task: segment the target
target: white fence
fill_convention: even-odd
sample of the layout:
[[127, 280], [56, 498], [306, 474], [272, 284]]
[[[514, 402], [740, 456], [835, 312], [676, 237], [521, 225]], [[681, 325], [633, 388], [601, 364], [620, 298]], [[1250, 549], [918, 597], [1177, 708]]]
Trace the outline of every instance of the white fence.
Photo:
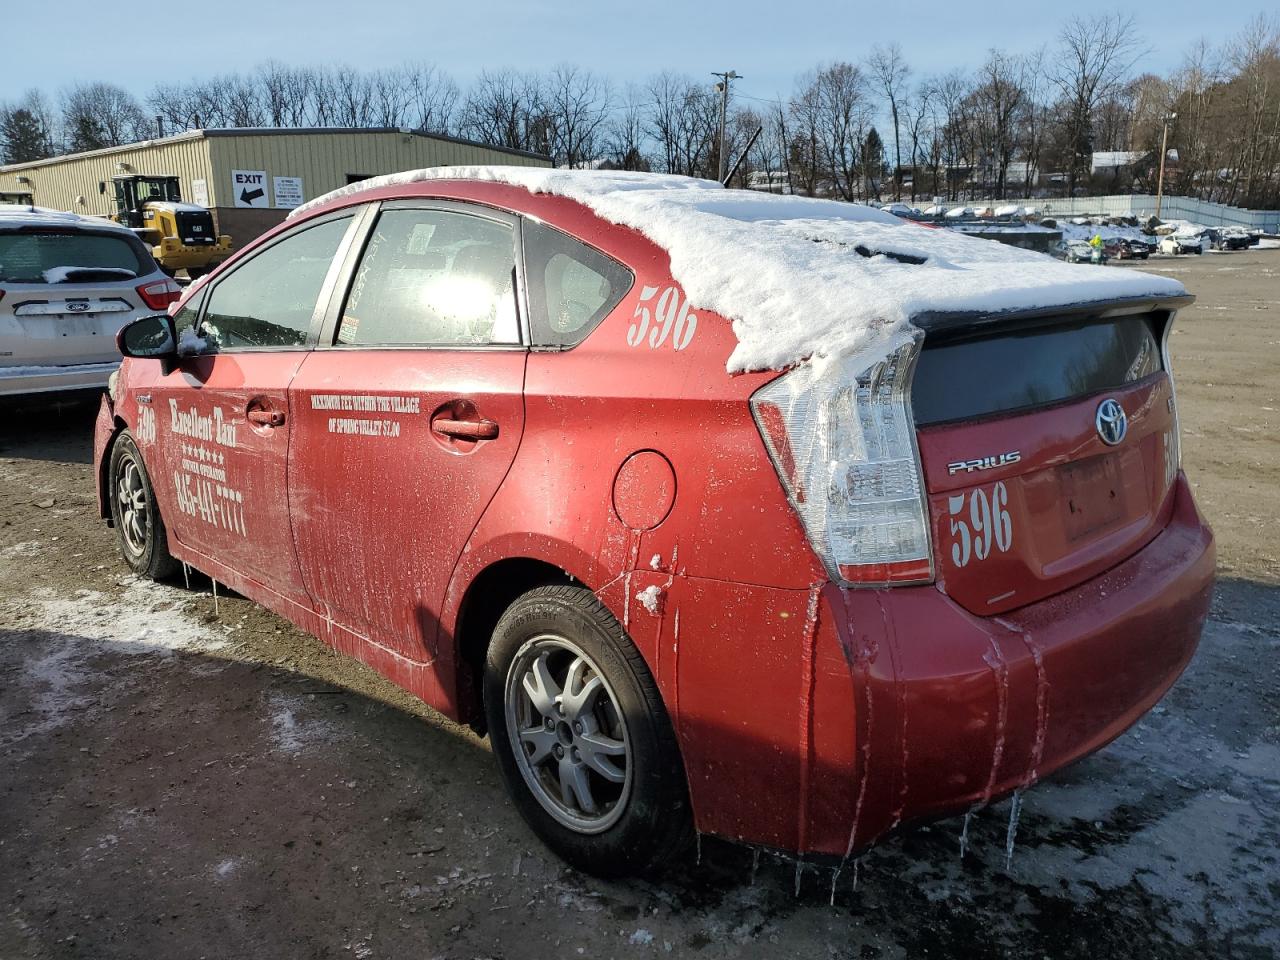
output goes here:
[[[1236, 225], [1273, 234], [1280, 233], [1280, 210], [1252, 210], [1180, 196], [1163, 196], [1160, 217], [1165, 220], [1184, 219], [1206, 226], [1221, 226]], [[1085, 215], [1128, 216], [1146, 218], [1155, 215], [1156, 199], [1154, 195], [1117, 195], [1098, 197], [1084, 197], [1072, 199], [1032, 199], [989, 201], [965, 201], [969, 206], [1016, 204], [1032, 207], [1054, 217]]]

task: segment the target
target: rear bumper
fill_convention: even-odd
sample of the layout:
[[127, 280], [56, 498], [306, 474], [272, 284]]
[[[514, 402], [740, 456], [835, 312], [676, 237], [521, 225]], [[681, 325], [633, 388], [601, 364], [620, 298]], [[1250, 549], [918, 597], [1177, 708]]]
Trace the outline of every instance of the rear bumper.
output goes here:
[[156, 260], [162, 263], [169, 269], [182, 269], [190, 267], [207, 267], [220, 262], [230, 256], [230, 237], [222, 236], [216, 244], [190, 246], [182, 243], [170, 246], [157, 246], [153, 248], [153, 254]]
[[[805, 594], [749, 588], [753, 600], [740, 596], [741, 585], [698, 584], [699, 597], [670, 597], [682, 611], [677, 718], [699, 830], [809, 854], [839, 856], [872, 842], [905, 821], [957, 813], [1017, 789], [1107, 744], [1151, 708], [1177, 679], [1195, 650], [1210, 605], [1215, 563], [1213, 539], [1180, 475], [1172, 519], [1163, 533], [1125, 562], [1076, 588], [1000, 617], [976, 618], [932, 586], [843, 592], [832, 583], [816, 587], [818, 618], [811, 628], [793, 611], [806, 609]], [[704, 629], [719, 631], [716, 653], [709, 654], [698, 639]], [[793, 626], [762, 639], [759, 625], [775, 630], [780, 611]], [[702, 613], [716, 599], [708, 593], [721, 593], [729, 614]]]
[[105, 389], [110, 375], [120, 367], [120, 359], [107, 362], [61, 366], [40, 366], [0, 367], [0, 396], [8, 396], [86, 389]]

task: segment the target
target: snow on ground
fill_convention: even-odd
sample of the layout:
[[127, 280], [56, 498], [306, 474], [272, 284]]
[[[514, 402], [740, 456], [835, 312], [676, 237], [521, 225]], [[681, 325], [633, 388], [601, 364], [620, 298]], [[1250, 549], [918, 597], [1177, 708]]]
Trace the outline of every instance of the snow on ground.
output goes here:
[[[725, 189], [715, 182], [670, 175], [494, 166], [431, 168], [379, 177], [338, 189], [296, 209], [290, 216], [378, 187], [439, 179], [462, 179], [500, 182], [579, 201], [603, 219], [638, 230], [670, 254], [672, 273], [693, 304], [730, 318], [739, 343], [726, 363], [729, 372], [784, 368], [806, 359], [843, 356], [900, 335], [912, 317], [928, 311], [998, 311], [1073, 304], [1092, 300], [1184, 294], [1179, 282], [1134, 271], [1100, 271], [1059, 262], [1039, 253], [909, 223], [873, 208], [827, 200]], [[926, 258], [918, 265], [899, 261], [892, 254]]]
[[20, 675], [11, 679], [30, 694], [32, 718], [9, 740], [16, 741], [60, 727], [74, 714], [94, 705], [84, 689], [97, 674], [90, 661], [99, 654], [167, 655], [177, 651], [213, 652], [226, 645], [225, 632], [202, 625], [187, 611], [193, 599], [183, 591], [132, 578], [122, 593], [113, 597], [98, 591], [81, 589], [73, 597], [60, 597], [47, 587], [21, 599], [0, 604], [0, 619], [17, 635], [25, 628], [53, 635], [37, 654], [24, 661]]

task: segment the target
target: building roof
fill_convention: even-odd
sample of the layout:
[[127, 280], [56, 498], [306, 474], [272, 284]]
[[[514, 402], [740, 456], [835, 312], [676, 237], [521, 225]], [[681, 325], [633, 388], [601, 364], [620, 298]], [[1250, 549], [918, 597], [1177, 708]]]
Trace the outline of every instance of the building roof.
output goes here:
[[61, 155], [29, 162], [0, 165], [0, 173], [18, 172], [68, 161], [113, 154], [192, 140], [246, 136], [303, 136], [344, 135], [366, 133], [397, 133], [481, 148], [504, 154], [546, 160], [551, 159], [539, 153], [483, 143], [464, 138], [408, 128], [382, 127], [244, 127], [192, 129], [175, 134], [122, 145]]
[[1136, 164], [1146, 155], [1144, 151], [1104, 151], [1093, 153], [1091, 159], [1091, 168], [1094, 170], [1106, 168], [1114, 168]]

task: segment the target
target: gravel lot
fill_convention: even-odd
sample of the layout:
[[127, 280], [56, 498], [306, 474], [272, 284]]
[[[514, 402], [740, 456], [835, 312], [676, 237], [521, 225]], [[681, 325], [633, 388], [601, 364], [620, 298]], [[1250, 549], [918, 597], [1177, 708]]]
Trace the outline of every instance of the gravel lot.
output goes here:
[[203, 579], [188, 590], [134, 581], [116, 557], [112, 532], [93, 518], [89, 408], [5, 410], [0, 450], [0, 958], [391, 957], [504, 958], [696, 956], [703, 957], [1273, 957], [1280, 951], [1280, 415], [1280, 250], [1154, 260], [1146, 268], [1175, 275], [1200, 298], [1181, 318], [1173, 341], [1187, 470], [1219, 538], [1220, 584], [1200, 653], [1168, 698], [1120, 741], [1026, 793], [1013, 861], [1006, 867], [1008, 800], [974, 816], [962, 862], [959, 819], [911, 829], [865, 855], [832, 891], [830, 871], [808, 869], [796, 895], [794, 864], [713, 841], [662, 882], [603, 883], [567, 870], [540, 847], [506, 801], [485, 742], [441, 719], [391, 685], [245, 600], [213, 597]]

